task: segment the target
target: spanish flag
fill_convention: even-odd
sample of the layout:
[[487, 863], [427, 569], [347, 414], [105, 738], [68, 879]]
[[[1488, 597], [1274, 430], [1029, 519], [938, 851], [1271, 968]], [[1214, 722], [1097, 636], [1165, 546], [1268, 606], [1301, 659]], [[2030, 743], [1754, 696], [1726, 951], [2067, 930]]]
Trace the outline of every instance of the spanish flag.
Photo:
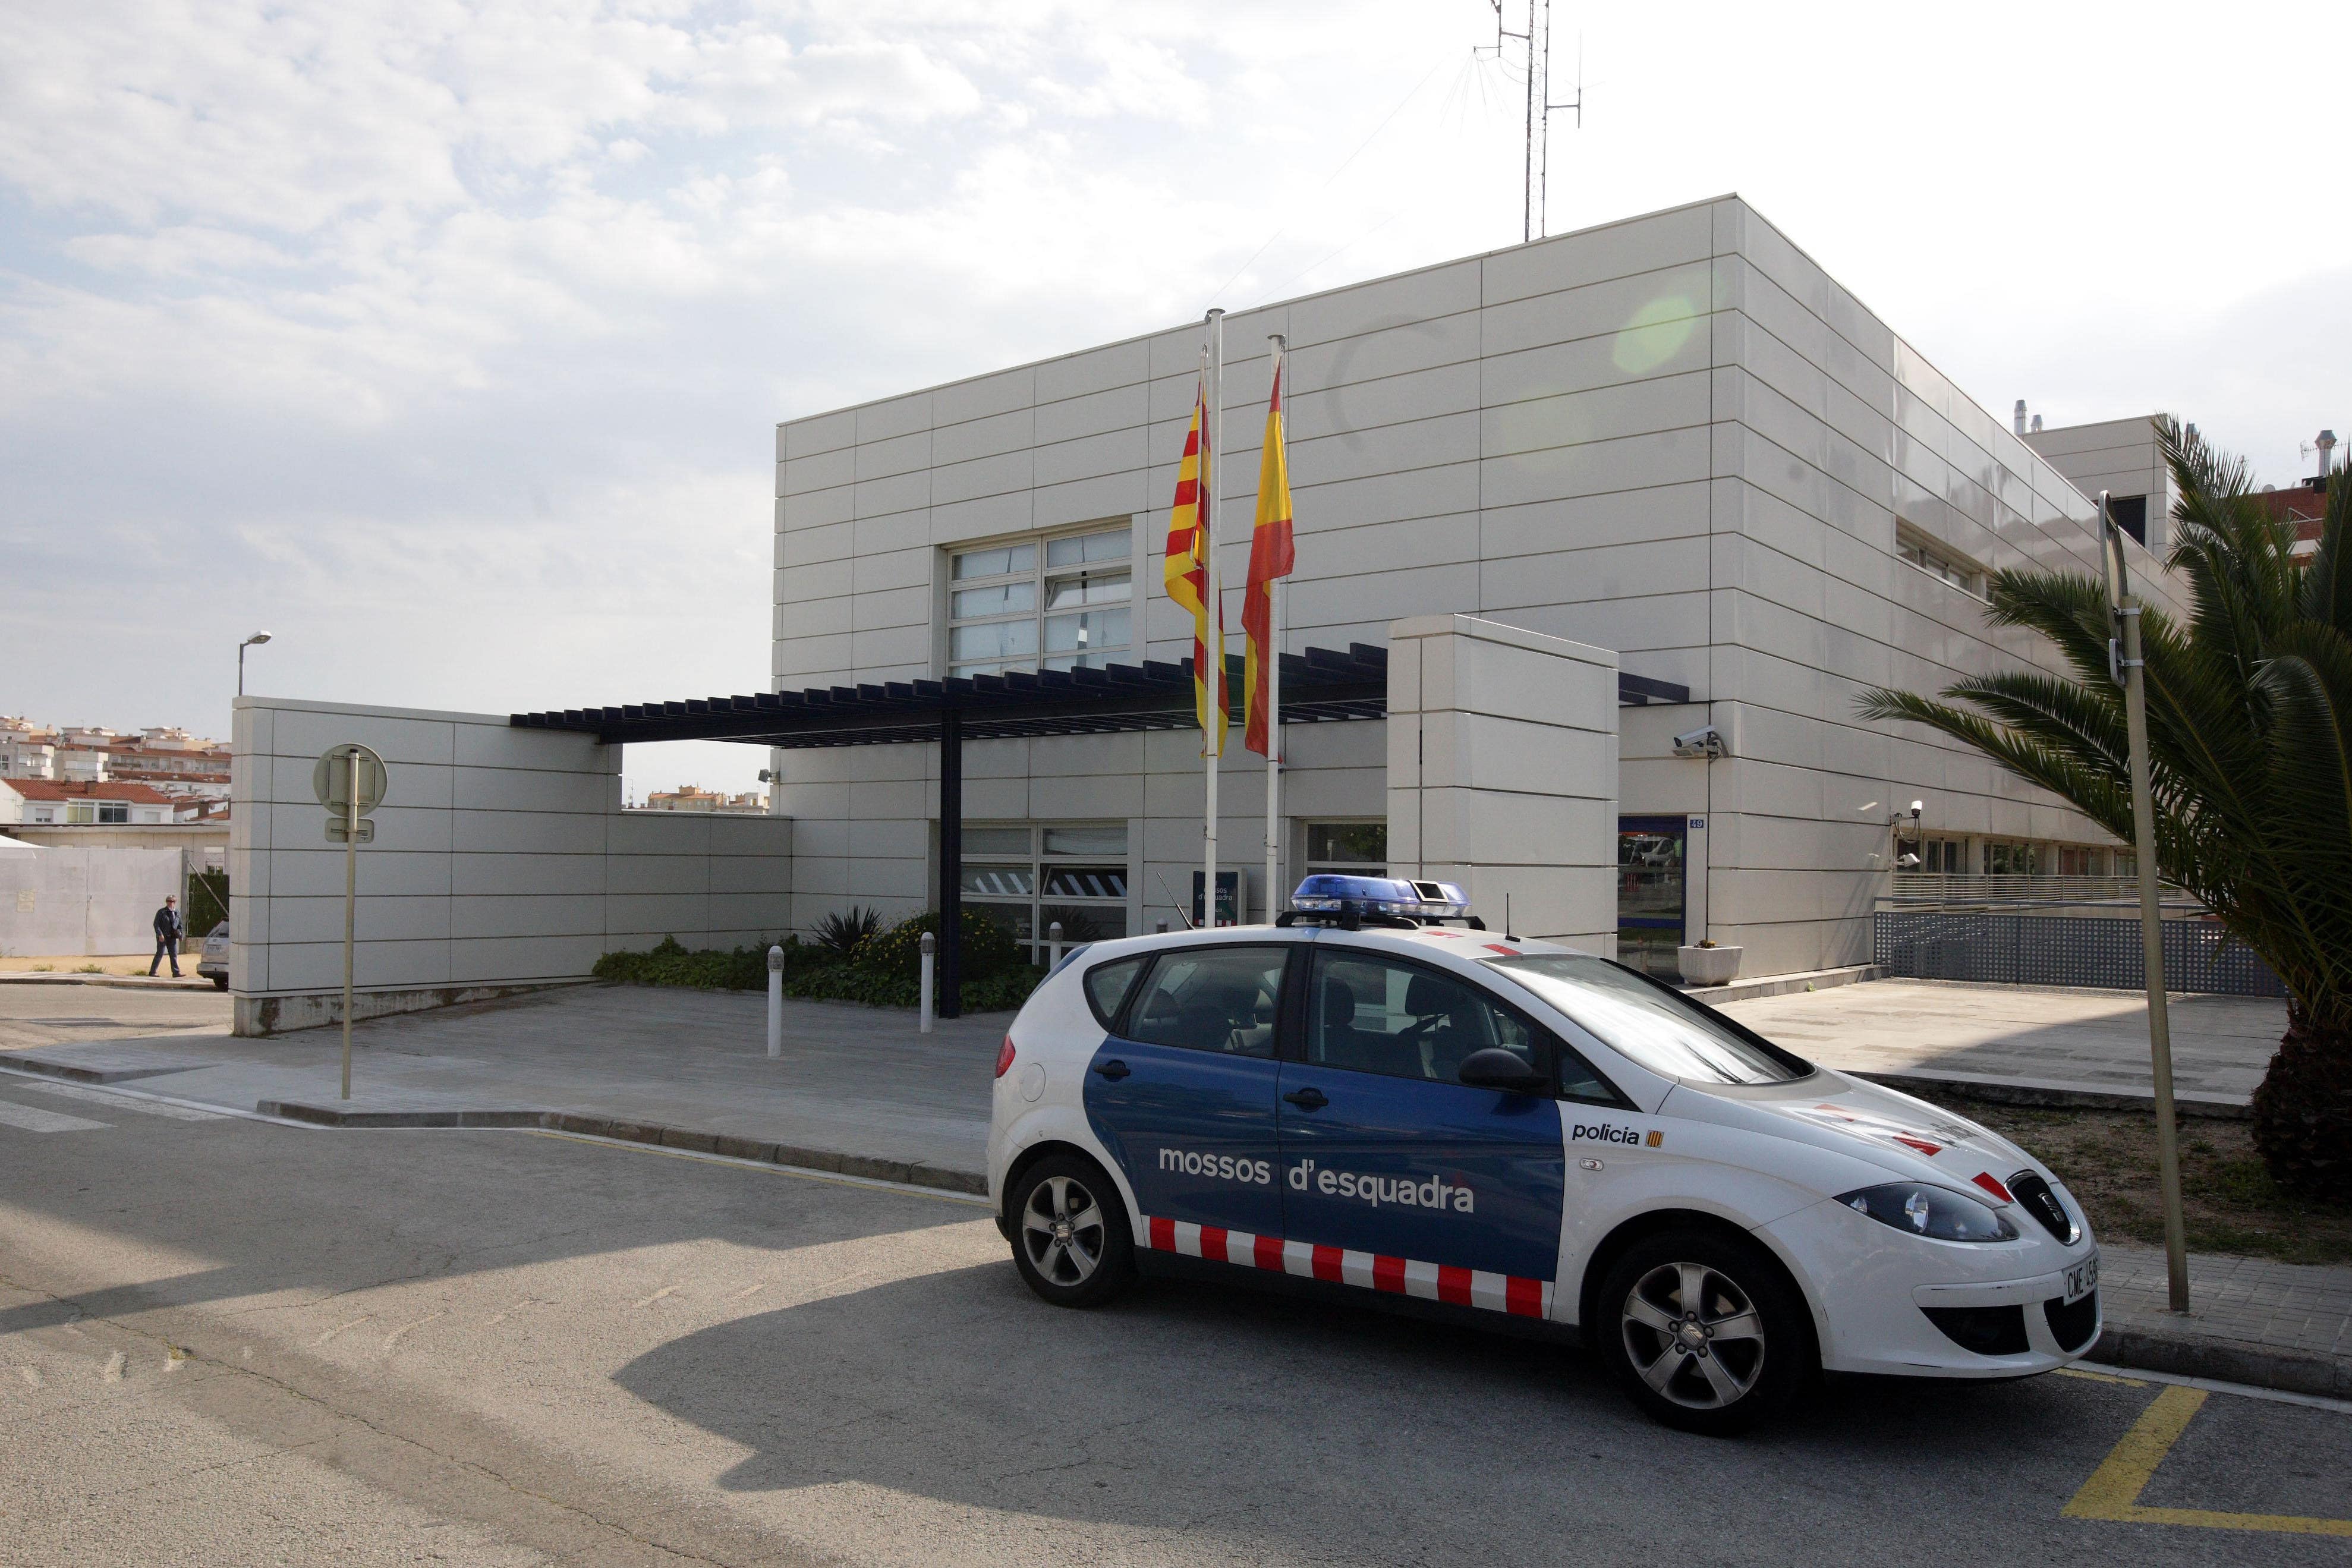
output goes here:
[[1274, 582], [1291, 574], [1295, 565], [1292, 502], [1288, 480], [1281, 400], [1281, 359], [1276, 358], [1263, 449], [1256, 510], [1242, 618], [1245, 635], [1245, 747], [1276, 761], [1276, 730], [1269, 678], [1278, 656], [1273, 602]]
[[1206, 548], [1210, 521], [1213, 455], [1208, 430], [1205, 376], [1199, 388], [1180, 468], [1164, 561], [1164, 579], [1170, 599], [1192, 616], [1194, 629], [1192, 658], [1197, 721], [1202, 732], [1202, 756], [1222, 755], [1228, 722], [1221, 605], [1210, 605]]

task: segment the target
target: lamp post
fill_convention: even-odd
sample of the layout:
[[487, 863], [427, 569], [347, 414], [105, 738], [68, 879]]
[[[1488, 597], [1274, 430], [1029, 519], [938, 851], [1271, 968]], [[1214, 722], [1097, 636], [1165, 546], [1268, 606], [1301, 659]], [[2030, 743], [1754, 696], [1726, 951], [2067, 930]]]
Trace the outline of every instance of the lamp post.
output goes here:
[[237, 646], [237, 696], [244, 696], [245, 651], [248, 647], [269, 643], [272, 635], [266, 630], [255, 632]]
[[2124, 690], [2151, 1056], [2152, 1078], [2170, 1310], [2185, 1313], [2190, 1310], [2167, 999], [2163, 976], [2163, 952], [2154, 811], [2147, 726], [2141, 607], [2130, 589], [2121, 531], [2111, 513], [2107, 490], [2097, 493], [2106, 588], [2114, 635], [2109, 645], [2112, 678]]

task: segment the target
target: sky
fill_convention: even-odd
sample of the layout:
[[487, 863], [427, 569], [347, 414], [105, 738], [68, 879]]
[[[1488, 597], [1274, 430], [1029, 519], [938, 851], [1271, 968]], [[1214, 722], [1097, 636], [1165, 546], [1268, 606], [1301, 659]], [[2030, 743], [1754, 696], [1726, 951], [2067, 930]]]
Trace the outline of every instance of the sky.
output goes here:
[[[0, 60], [0, 714], [226, 734], [238, 640], [260, 628], [248, 686], [269, 694], [492, 712], [761, 689], [769, 659], [773, 426], [776, 421], [1507, 244], [1521, 238], [1522, 68], [1486, 0], [900, 4], [368, 0], [16, 0]], [[2324, 425], [2352, 435], [2352, 205], [2342, 199], [2347, 137], [2327, 85], [2343, 18], [2324, 5], [1954, 7], [1687, 4], [1555, 9], [1555, 97], [1583, 82], [1584, 121], [1555, 117], [1547, 227], [1556, 233], [1737, 190], [2000, 418], [2021, 395], [2053, 426], [2171, 409], [2282, 485], [2314, 470], [2302, 448]], [[751, 788], [763, 752], [710, 744], [630, 750], [629, 785]]]

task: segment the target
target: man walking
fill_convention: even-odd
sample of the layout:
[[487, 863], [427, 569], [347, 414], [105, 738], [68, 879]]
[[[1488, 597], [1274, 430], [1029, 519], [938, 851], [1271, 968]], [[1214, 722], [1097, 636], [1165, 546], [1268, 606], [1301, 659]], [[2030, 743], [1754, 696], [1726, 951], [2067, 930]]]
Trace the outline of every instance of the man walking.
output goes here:
[[156, 941], [155, 957], [151, 963], [150, 976], [154, 976], [166, 956], [170, 957], [172, 976], [182, 976], [178, 963], [178, 950], [185, 931], [183, 918], [176, 906], [176, 895], [167, 895], [163, 906], [156, 910], [152, 921]]

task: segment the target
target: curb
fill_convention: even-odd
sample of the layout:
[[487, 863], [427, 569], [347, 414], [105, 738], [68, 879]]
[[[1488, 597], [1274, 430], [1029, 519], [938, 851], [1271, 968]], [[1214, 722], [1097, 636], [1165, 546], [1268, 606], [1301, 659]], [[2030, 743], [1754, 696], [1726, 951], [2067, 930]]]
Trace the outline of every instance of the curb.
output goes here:
[[984, 1173], [911, 1162], [881, 1159], [811, 1147], [576, 1112], [498, 1108], [399, 1110], [345, 1110], [332, 1105], [264, 1100], [255, 1107], [259, 1113], [322, 1127], [364, 1129], [528, 1129], [574, 1133], [984, 1196], [987, 1189]]
[[180, 977], [9, 971], [0, 973], [0, 984], [80, 984], [129, 989], [154, 989], [219, 992], [213, 981], [186, 974]]
[[[2065, 1084], [2012, 1080], [1963, 1074], [1932, 1074], [1840, 1069], [1850, 1076], [1906, 1092], [1935, 1091], [1991, 1103], [2035, 1108], [2122, 1110], [2153, 1114], [2154, 1102], [2152, 1094], [2081, 1088]], [[2174, 1107], [2180, 1117], [2246, 1121], [2253, 1119], [2250, 1103], [2177, 1095]]]
[[2084, 1357], [2112, 1366], [2233, 1383], [2284, 1392], [2338, 1399], [2352, 1398], [2352, 1360], [2282, 1351], [2247, 1342], [2167, 1332], [2110, 1323]]
[[180, 1061], [171, 1065], [106, 1068], [87, 1067], [0, 1051], [0, 1066], [20, 1072], [82, 1083], [109, 1084], [183, 1072], [212, 1064]]
[[1826, 989], [1888, 978], [1888, 966], [1873, 963], [1759, 977], [1746, 981], [1736, 980], [1718, 986], [1685, 988], [1685, 995], [1710, 1005]]

